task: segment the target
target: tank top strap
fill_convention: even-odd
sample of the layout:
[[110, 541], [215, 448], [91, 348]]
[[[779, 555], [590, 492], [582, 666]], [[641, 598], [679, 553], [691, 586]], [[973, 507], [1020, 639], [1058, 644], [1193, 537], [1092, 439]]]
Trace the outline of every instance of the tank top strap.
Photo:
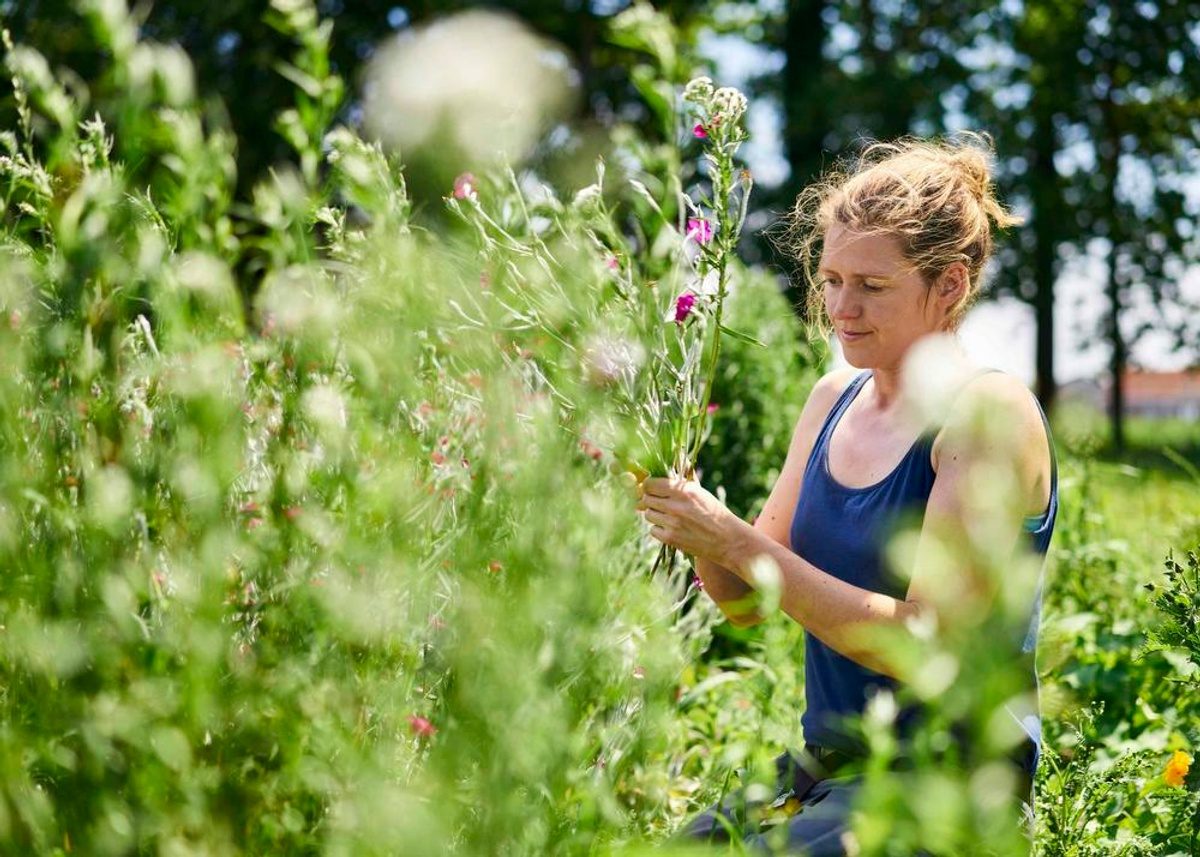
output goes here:
[[822, 447], [828, 444], [832, 428], [837, 424], [844, 412], [857, 395], [865, 383], [872, 375], [871, 370], [864, 370], [854, 377], [840, 395], [826, 416], [813, 449], [813, 459], [816, 460]]

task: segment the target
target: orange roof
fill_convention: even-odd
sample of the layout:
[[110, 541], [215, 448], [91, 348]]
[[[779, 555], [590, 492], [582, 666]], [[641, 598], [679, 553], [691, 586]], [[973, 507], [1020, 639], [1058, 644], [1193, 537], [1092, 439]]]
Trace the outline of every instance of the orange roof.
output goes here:
[[1127, 370], [1123, 377], [1123, 387], [1128, 402], [1140, 401], [1187, 400], [1200, 399], [1200, 370], [1169, 372], [1147, 372], [1136, 370]]

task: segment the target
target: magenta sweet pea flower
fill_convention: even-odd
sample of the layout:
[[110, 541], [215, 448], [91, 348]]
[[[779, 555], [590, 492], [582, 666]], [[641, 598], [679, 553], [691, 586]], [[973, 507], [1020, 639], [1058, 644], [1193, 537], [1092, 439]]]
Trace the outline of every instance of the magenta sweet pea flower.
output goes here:
[[687, 222], [687, 231], [686, 236], [693, 239], [700, 244], [706, 244], [712, 240], [713, 234], [712, 223], [706, 219], [700, 218], [689, 218]]
[[699, 139], [704, 139], [708, 137], [708, 134], [702, 123], [697, 123], [693, 129], [693, 136]]
[[684, 322], [691, 312], [694, 306], [696, 299], [695, 294], [685, 291], [677, 297], [675, 311], [675, 322], [680, 323]]

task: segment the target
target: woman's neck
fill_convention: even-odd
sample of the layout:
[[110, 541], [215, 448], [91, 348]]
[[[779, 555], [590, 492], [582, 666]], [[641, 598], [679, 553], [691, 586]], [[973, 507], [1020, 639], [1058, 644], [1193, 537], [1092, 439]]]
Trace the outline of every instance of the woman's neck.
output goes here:
[[882, 412], [889, 412], [901, 399], [903, 383], [901, 370], [892, 368], [872, 368], [872, 375], [873, 388], [871, 397], [875, 408]]
[[921, 365], [907, 366], [912, 357], [911, 350], [904, 355], [897, 365], [872, 367], [872, 388], [869, 392], [872, 408], [883, 414], [895, 413], [904, 406], [907, 397], [914, 392], [920, 399], [922, 390], [908, 390], [911, 384], [921, 388], [927, 383], [933, 384], [944, 383], [951, 377], [960, 376], [963, 381], [972, 374], [972, 363], [956, 336], [950, 335], [941, 335], [940, 341], [927, 343], [934, 346], [934, 350], [924, 349], [917, 357]]

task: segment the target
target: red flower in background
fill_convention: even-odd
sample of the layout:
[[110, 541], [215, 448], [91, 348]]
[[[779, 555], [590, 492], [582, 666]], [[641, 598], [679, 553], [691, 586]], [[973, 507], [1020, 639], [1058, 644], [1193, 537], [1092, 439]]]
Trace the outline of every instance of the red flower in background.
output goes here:
[[438, 730], [429, 720], [416, 714], [411, 714], [408, 719], [410, 730], [413, 734], [421, 738], [429, 738], [435, 735]]

